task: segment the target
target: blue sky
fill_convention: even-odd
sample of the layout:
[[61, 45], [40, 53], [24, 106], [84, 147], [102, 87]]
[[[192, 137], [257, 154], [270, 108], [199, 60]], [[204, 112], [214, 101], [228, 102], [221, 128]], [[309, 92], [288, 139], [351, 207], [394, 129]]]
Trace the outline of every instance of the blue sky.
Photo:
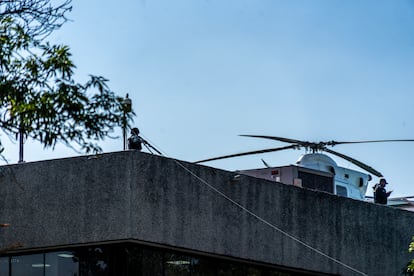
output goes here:
[[[169, 156], [180, 160], [191, 161], [232, 153], [287, 145], [282, 143], [237, 136], [241, 134], [272, 135], [310, 141], [343, 141], [389, 139], [414, 139], [414, 2], [407, 0], [386, 1], [332, 0], [225, 0], [144, 0], [138, 1], [74, 0], [71, 21], [50, 37], [51, 42], [70, 45], [77, 68], [77, 79], [82, 82], [89, 74], [102, 75], [110, 79], [110, 88], [120, 95], [130, 94], [137, 117], [134, 123], [149, 141]], [[395, 196], [414, 195], [414, 185], [411, 174], [414, 167], [414, 143], [379, 143], [375, 144], [340, 145], [333, 149], [365, 162], [385, 175]], [[293, 164], [304, 151], [293, 150], [212, 162], [205, 165], [231, 170], [262, 167], [261, 157], [274, 166]], [[33, 161], [78, 155], [60, 145], [55, 151], [44, 150], [38, 144], [28, 141], [25, 146], [25, 161]], [[11, 163], [17, 162], [18, 148], [2, 135], [2, 140], [7, 146], [5, 154]], [[122, 140], [107, 139], [101, 144], [105, 152], [122, 150]], [[333, 157], [340, 166], [357, 169], [349, 162]]]

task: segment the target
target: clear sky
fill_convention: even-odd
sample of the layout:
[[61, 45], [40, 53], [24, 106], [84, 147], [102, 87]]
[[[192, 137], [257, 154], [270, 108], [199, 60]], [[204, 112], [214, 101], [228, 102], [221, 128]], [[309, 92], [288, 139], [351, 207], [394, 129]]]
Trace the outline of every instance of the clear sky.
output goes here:
[[[129, 92], [136, 115], [134, 125], [139, 127], [143, 136], [169, 157], [187, 161], [192, 161], [232, 153], [288, 145], [283, 143], [237, 136], [241, 134], [272, 135], [310, 141], [343, 141], [389, 139], [414, 139], [414, 2], [410, 0], [344, 0], [167, 0], [74, 0], [71, 21], [50, 37], [51, 42], [70, 45], [79, 81], [84, 81], [89, 74], [102, 75], [109, 79], [110, 88], [122, 96]], [[414, 169], [414, 143], [378, 143], [372, 144], [338, 145], [333, 149], [370, 165], [385, 175], [395, 196], [414, 196], [414, 182], [411, 174]], [[210, 166], [230, 170], [257, 168], [263, 167], [260, 158], [275, 166], [293, 164], [305, 150], [291, 150], [206, 163]], [[32, 161], [73, 156], [78, 154], [59, 145], [54, 152], [29, 141], [25, 144], [25, 161]], [[18, 158], [18, 146], [10, 143], [4, 134], [0, 137], [6, 146], [5, 156], [14, 164]], [[114, 140], [108, 139], [101, 144], [105, 152], [122, 150], [122, 138]], [[349, 162], [333, 157], [339, 165], [355, 169]], [[366, 194], [372, 195], [371, 186], [378, 180], [375, 176]]]

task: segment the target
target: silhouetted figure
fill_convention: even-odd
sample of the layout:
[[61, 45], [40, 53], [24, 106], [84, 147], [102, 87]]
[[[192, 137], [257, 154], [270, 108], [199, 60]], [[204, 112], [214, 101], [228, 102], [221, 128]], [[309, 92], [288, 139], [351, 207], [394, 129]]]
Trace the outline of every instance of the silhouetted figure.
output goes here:
[[387, 204], [387, 200], [390, 195], [393, 192], [391, 191], [387, 192], [385, 188], [386, 185], [388, 184], [385, 178], [381, 178], [378, 184], [376, 184], [373, 186], [374, 192], [374, 202], [376, 203], [383, 204]]
[[138, 150], [142, 150], [142, 144], [143, 140], [142, 139], [139, 135], [139, 131], [138, 128], [132, 128], [131, 131], [131, 135], [128, 139], [128, 149]]

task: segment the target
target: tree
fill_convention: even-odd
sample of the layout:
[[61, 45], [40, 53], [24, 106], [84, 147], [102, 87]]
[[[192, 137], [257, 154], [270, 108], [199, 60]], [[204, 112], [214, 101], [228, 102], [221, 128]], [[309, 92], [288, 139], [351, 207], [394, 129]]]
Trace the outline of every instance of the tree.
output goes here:
[[9, 17], [20, 23], [20, 24], [26, 31], [29, 35], [36, 37], [41, 36], [45, 37], [46, 36], [63, 25], [67, 20], [66, 14], [71, 11], [72, 7], [71, 4], [71, 0], [54, 1], [55, 6], [51, 5], [50, 0], [0, 0], [0, 20]]
[[[0, 1], [0, 128], [13, 139], [24, 138], [30, 138], [40, 141], [45, 148], [49, 147], [54, 148], [58, 141], [76, 150], [88, 153], [102, 151], [97, 142], [109, 136], [116, 126], [120, 126], [124, 123], [125, 110], [121, 98], [116, 95], [109, 89], [106, 78], [91, 75], [89, 80], [83, 84], [77, 83], [73, 78], [75, 66], [72, 61], [69, 47], [65, 45], [55, 45], [45, 42], [45, 37], [66, 22], [65, 13], [70, 10], [70, 0], [55, 8], [50, 5], [48, 0], [37, 0]], [[127, 113], [127, 120], [131, 117], [133, 113]], [[0, 153], [4, 150], [1, 146]]]
[[[410, 275], [414, 275], [414, 259], [410, 261], [407, 267], [407, 271], [409, 274]], [[409, 246], [409, 251], [410, 253], [414, 252], [414, 238], [413, 236], [412, 241]]]

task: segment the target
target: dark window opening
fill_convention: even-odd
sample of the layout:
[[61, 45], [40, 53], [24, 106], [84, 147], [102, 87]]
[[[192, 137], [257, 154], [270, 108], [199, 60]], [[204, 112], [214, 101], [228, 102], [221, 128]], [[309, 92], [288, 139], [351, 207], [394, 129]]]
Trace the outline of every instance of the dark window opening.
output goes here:
[[0, 258], [0, 275], [11, 276], [85, 276], [178, 276], [184, 275], [199, 276], [233, 275], [268, 276], [317, 275], [327, 275], [319, 273], [312, 273], [301, 271], [292, 271], [262, 264], [253, 264], [211, 257], [201, 256], [145, 246], [132, 243], [120, 243], [97, 246], [85, 246], [62, 251], [56, 251], [22, 255], [5, 256]]
[[347, 189], [345, 187], [337, 185], [336, 188], [336, 194], [339, 196], [348, 197]]

